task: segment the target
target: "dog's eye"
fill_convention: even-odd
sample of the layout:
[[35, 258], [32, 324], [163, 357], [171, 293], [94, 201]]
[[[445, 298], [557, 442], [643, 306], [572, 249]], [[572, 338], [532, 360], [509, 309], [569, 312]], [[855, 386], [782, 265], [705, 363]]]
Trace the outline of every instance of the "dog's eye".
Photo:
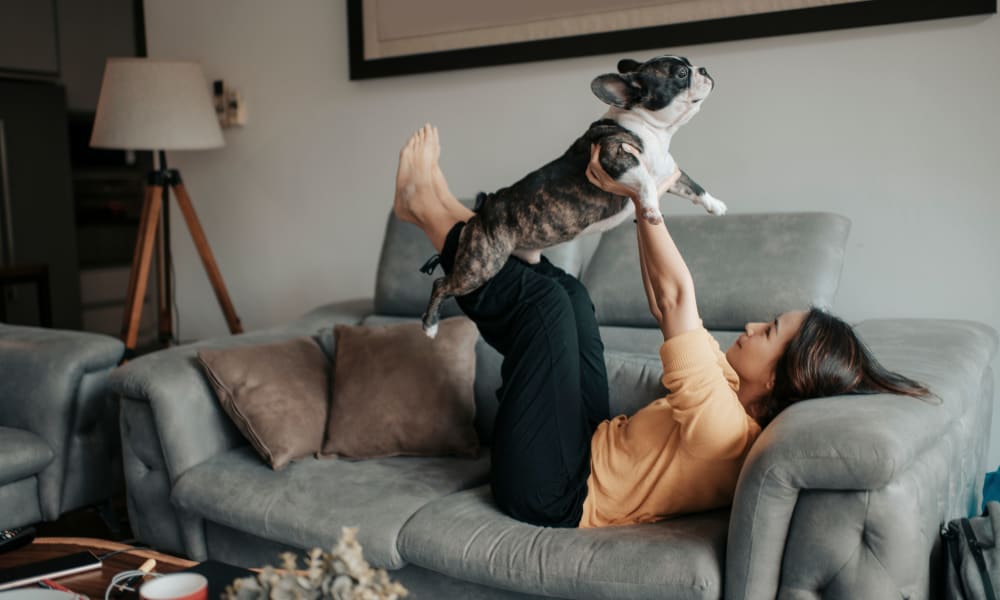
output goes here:
[[684, 78], [688, 76], [688, 69], [684, 67], [681, 67], [675, 71], [675, 77], [680, 78]]

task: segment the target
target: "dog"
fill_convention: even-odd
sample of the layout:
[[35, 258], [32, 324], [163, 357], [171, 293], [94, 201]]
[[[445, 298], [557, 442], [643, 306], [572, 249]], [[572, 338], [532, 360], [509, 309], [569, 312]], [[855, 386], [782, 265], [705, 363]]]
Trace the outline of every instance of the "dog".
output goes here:
[[461, 231], [451, 273], [434, 281], [430, 300], [421, 323], [428, 337], [436, 336], [441, 302], [450, 296], [464, 295], [478, 288], [499, 271], [511, 254], [529, 263], [538, 262], [542, 250], [581, 235], [609, 230], [635, 214], [635, 206], [630, 199], [603, 191], [588, 180], [586, 173], [593, 144], [600, 144], [600, 164], [610, 176], [640, 193], [641, 217], [655, 224], [662, 220], [656, 183], [669, 180], [667, 191], [701, 205], [711, 214], [725, 215], [726, 205], [708, 193], [677, 166], [668, 149], [673, 134], [696, 114], [715, 84], [705, 68], [694, 66], [686, 58], [666, 54], [641, 63], [627, 58], [618, 62], [618, 72], [597, 76], [591, 83], [591, 91], [610, 107], [600, 120], [593, 122], [563, 155], [510, 186], [477, 197], [475, 214]]

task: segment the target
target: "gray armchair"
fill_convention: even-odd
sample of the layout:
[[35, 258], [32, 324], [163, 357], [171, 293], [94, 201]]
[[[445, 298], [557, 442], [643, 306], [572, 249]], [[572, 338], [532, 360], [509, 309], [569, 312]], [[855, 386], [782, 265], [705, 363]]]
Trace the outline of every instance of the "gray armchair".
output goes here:
[[99, 334], [0, 324], [0, 528], [16, 527], [45, 520], [54, 520], [65, 512], [105, 500], [120, 481], [121, 460], [117, 420], [117, 401], [108, 391], [107, 375], [121, 360], [125, 348], [119, 340]]

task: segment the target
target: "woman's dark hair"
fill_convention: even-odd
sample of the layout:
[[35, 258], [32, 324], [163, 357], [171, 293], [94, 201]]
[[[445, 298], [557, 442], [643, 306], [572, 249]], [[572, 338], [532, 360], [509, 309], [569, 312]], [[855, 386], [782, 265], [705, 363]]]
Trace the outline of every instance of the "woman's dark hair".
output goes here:
[[802, 400], [846, 394], [896, 393], [921, 398], [931, 395], [927, 387], [907, 377], [888, 370], [877, 361], [849, 324], [821, 309], [813, 307], [808, 312], [797, 334], [789, 343], [776, 365], [774, 384], [770, 394], [761, 401], [757, 419], [762, 428], [787, 407]]

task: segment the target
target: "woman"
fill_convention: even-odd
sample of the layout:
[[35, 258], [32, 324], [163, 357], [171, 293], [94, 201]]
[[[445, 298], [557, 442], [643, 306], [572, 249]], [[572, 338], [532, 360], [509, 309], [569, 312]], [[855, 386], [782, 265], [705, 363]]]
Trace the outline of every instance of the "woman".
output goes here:
[[[699, 318], [692, 278], [664, 223], [650, 223], [640, 218], [636, 224], [642, 277], [648, 304], [665, 338], [660, 350], [664, 386], [672, 392], [629, 417], [608, 415], [608, 388], [601, 340], [591, 300], [581, 283], [542, 257], [533, 265], [512, 256], [496, 275], [476, 291], [456, 299], [462, 309], [476, 323], [484, 339], [504, 356], [493, 440], [491, 486], [498, 508], [518, 520], [545, 526], [588, 527], [656, 521], [677, 514], [700, 511], [731, 504], [740, 468], [759, 431], [785, 407], [800, 400], [836, 394], [886, 392], [925, 396], [928, 391], [918, 383], [886, 370], [873, 359], [847, 324], [819, 310], [786, 312], [768, 323], [747, 323], [744, 333], [724, 355]], [[443, 270], [450, 272], [462, 226], [475, 215], [452, 195], [438, 164], [440, 149], [436, 128], [426, 125], [412, 136], [400, 153], [394, 209], [398, 219], [419, 225], [438, 252]], [[596, 186], [639, 202], [637, 194], [608, 177], [598, 162], [599, 148], [595, 148], [586, 174]]]

